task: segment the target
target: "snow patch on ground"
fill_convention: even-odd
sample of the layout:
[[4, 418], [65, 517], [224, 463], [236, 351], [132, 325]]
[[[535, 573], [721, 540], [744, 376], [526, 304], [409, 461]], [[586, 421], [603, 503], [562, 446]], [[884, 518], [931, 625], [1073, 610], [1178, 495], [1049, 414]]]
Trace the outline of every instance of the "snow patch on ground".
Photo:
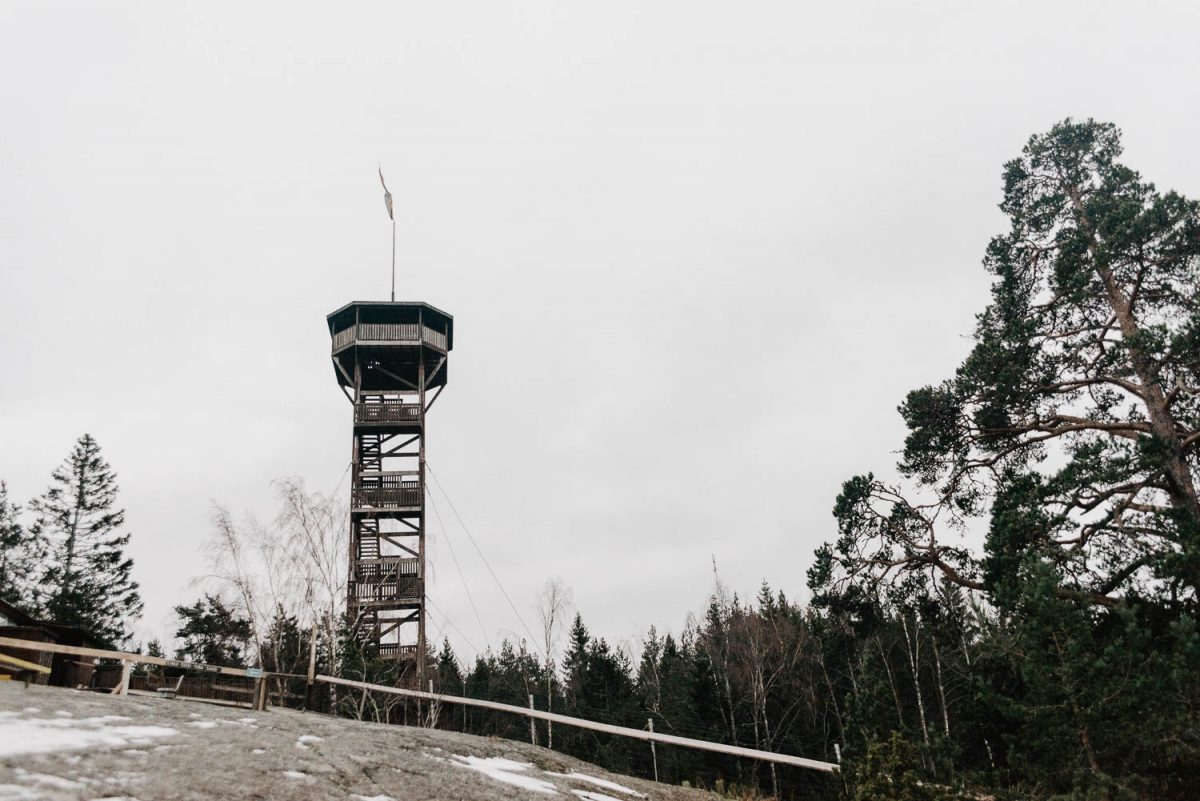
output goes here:
[[152, 738], [172, 736], [179, 732], [175, 729], [161, 726], [143, 725], [121, 726], [107, 725], [113, 722], [128, 721], [124, 716], [107, 716], [84, 718], [73, 718], [68, 715], [55, 718], [0, 718], [0, 757], [42, 753], [55, 753], [66, 750], [81, 750], [99, 746], [118, 747], [147, 744]]
[[620, 799], [602, 793], [580, 790], [571, 790], [572, 793], [585, 801], [620, 801]]
[[202, 721], [191, 721], [188, 725], [198, 728], [207, 729], [215, 728], [218, 724], [214, 721]]
[[367, 796], [356, 794], [351, 794], [349, 797], [358, 801], [396, 801], [392, 797], [382, 794], [374, 796]]
[[255, 718], [241, 718], [237, 719], [237, 723], [248, 724], [255, 724], [258, 720]]
[[479, 772], [493, 779], [520, 787], [527, 790], [557, 795], [557, 790], [554, 783], [522, 774], [532, 767], [531, 763], [518, 762], [500, 757], [483, 758], [471, 756], [452, 755], [450, 764]]
[[294, 779], [306, 779], [310, 777], [303, 772], [290, 770], [288, 771], [284, 771], [284, 775], [289, 778]]
[[254, 754], [262, 754], [266, 752], [266, 749], [256, 748], [252, 750], [253, 755]]
[[51, 775], [32, 772], [17, 767], [14, 771], [17, 778], [22, 782], [43, 785], [63, 790], [70, 790], [83, 789], [85, 784], [60, 777]]
[[308, 747], [307, 743], [323, 742], [323, 738], [312, 735], [301, 735], [297, 740], [295, 744], [297, 748], [303, 749], [307, 749]]
[[[605, 789], [618, 792], [638, 798], [647, 798], [644, 794], [614, 782], [573, 771], [566, 773], [557, 773], [549, 771], [544, 771], [544, 774], [589, 783]], [[591, 801], [603, 801], [600, 797]], [[572, 791], [577, 793], [580, 791]]]
[[25, 801], [25, 799], [40, 799], [44, 797], [43, 794], [35, 790], [17, 785], [7, 784], [0, 784], [0, 801]]

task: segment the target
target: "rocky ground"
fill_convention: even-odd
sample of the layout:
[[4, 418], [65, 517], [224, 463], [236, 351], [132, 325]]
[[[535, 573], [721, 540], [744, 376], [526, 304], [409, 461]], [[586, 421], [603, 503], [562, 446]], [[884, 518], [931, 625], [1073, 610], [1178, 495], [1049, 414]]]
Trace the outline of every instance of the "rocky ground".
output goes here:
[[557, 796], [576, 801], [712, 801], [712, 794], [614, 775], [592, 765], [532, 745], [426, 729], [378, 725], [283, 710], [253, 712], [180, 699], [125, 697], [0, 682], [0, 801], [51, 799], [178, 801], [208, 799], [344, 799], [348, 801], [417, 801], [423, 799], [548, 799]]

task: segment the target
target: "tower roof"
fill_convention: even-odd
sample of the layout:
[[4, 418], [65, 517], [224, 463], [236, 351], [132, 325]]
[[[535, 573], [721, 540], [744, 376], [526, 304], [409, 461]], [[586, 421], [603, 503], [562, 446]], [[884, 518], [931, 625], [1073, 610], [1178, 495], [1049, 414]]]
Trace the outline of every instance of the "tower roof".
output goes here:
[[330, 334], [343, 330], [356, 323], [389, 323], [393, 324], [420, 323], [446, 333], [446, 351], [453, 349], [453, 316], [427, 303], [418, 301], [352, 301], [326, 316]]

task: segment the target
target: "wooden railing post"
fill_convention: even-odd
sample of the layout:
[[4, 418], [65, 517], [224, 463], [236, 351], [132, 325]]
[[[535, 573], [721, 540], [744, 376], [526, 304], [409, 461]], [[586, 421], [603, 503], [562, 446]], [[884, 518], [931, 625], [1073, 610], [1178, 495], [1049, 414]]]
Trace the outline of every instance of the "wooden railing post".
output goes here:
[[265, 711], [267, 707], [268, 695], [268, 674], [264, 674], [256, 679], [254, 711]]
[[314, 620], [312, 626], [310, 638], [310, 649], [308, 669], [306, 679], [305, 702], [305, 709], [306, 711], [313, 706], [315, 685], [316, 665], [316, 650], [318, 631], [318, 625], [316, 620]]
[[[533, 717], [530, 717], [529, 722], [531, 742], [535, 747], [537, 744], [536, 732], [535, 725], [535, 721]], [[528, 699], [530, 711], [534, 709], [534, 694], [529, 694]]]
[[[649, 742], [652, 758], [654, 781], [658, 783], [659, 779], [657, 764], [656, 749], [656, 743], [652, 740]], [[654, 733], [653, 717], [648, 718], [648, 731], [652, 734]]]
[[111, 694], [123, 695], [127, 695], [128, 691], [130, 675], [132, 664], [127, 660], [121, 660], [122, 669], [119, 683], [112, 689]]

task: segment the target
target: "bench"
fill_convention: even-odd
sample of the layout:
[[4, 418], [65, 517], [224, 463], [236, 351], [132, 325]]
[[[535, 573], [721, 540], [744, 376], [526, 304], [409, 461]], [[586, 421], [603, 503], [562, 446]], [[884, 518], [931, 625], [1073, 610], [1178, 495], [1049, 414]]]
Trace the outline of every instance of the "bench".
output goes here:
[[178, 678], [177, 682], [173, 685], [163, 685], [155, 689], [159, 697], [170, 699], [175, 698], [185, 678], [185, 674], [181, 674]]

